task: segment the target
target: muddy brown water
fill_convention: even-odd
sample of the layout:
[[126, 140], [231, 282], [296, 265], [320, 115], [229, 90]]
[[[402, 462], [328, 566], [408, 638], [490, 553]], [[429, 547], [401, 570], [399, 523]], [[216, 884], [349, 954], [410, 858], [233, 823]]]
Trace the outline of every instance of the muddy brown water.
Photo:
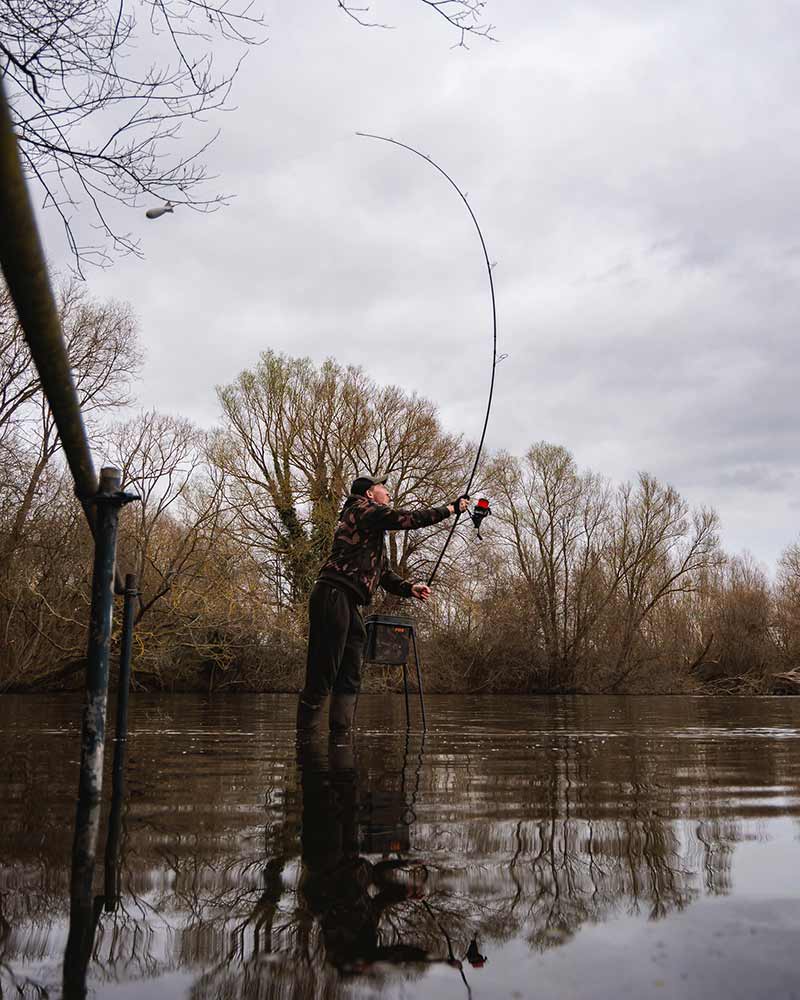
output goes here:
[[[501, 997], [581, 998], [800, 997], [800, 699], [667, 698], [428, 698], [429, 732], [405, 732], [402, 698], [364, 697], [354, 742], [313, 741], [297, 753], [293, 729], [294, 699], [281, 696], [135, 697], [132, 701], [118, 865], [104, 865], [105, 813], [94, 883], [96, 926], [86, 966], [86, 994], [106, 998]], [[3, 996], [60, 996], [70, 915], [70, 859], [77, 779], [79, 706], [72, 697], [0, 698], [0, 987]]]

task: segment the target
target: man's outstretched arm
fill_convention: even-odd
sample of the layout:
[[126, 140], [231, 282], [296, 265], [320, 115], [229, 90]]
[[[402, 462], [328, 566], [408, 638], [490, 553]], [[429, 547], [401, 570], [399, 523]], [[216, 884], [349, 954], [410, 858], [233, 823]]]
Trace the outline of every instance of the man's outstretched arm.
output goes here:
[[393, 508], [388, 505], [372, 503], [362, 516], [364, 524], [390, 531], [410, 530], [436, 524], [453, 514], [457, 502], [462, 513], [467, 508], [467, 498], [459, 498], [456, 502], [442, 506], [415, 510], [402, 510]]

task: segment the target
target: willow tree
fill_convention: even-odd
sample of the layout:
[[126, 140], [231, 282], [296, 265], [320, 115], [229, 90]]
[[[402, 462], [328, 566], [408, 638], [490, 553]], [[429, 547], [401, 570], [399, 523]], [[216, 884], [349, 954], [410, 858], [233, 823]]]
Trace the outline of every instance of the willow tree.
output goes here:
[[[397, 504], [427, 506], [449, 500], [465, 482], [470, 450], [461, 439], [443, 432], [432, 403], [391, 386], [381, 388], [358, 367], [344, 367], [329, 359], [317, 368], [311, 361], [266, 351], [253, 369], [242, 372], [234, 382], [218, 389], [224, 420], [210, 447], [210, 459], [223, 476], [226, 501], [235, 514], [230, 529], [260, 555], [266, 577], [272, 581], [279, 599], [295, 602], [305, 597], [328, 550], [341, 506], [352, 480], [360, 471], [386, 471]], [[400, 572], [422, 576], [430, 555], [429, 544], [443, 529], [437, 528], [390, 540], [391, 561]]]

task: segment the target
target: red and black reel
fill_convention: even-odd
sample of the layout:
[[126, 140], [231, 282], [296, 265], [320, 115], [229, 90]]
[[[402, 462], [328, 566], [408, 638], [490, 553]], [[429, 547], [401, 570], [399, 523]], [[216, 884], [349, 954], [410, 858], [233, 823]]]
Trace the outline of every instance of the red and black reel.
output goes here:
[[491, 514], [491, 510], [489, 500], [485, 498], [480, 498], [477, 501], [470, 516], [476, 530], [478, 539], [482, 538], [480, 531], [482, 523], [487, 516]]

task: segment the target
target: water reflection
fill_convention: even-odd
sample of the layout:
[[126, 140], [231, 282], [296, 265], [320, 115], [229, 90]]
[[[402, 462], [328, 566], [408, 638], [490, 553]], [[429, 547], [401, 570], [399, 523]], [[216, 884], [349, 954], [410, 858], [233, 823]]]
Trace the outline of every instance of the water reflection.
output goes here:
[[[70, 787], [75, 763], [55, 749], [73, 738], [68, 730], [28, 735], [24, 766], [0, 774], [0, 974], [4, 988], [24, 996], [57, 995], [63, 974], [66, 996], [101, 995], [116, 982], [137, 982], [142, 995], [210, 997], [339, 997], [377, 991], [394, 995], [441, 991], [495, 994], [509, 969], [503, 957], [511, 944], [542, 956], [572, 944], [579, 929], [628, 917], [666, 922], [701, 898], [734, 896], [736, 845], [774, 837], [773, 820], [798, 814], [797, 730], [781, 715], [772, 735], [761, 707], [757, 727], [732, 726], [681, 699], [684, 718], [666, 712], [658, 722], [632, 705], [540, 704], [536, 720], [506, 708], [500, 716], [440, 711], [441, 726], [428, 736], [387, 733], [377, 706], [354, 741], [293, 743], [289, 702], [262, 703], [262, 715], [231, 701], [206, 705], [186, 699], [133, 721], [126, 796], [120, 771], [113, 775], [116, 792], [104, 824], [106, 851], [92, 878], [74, 879], [69, 899]], [[1, 716], [0, 751], [15, 743], [15, 729]]]
[[[355, 977], [366, 978], [374, 988], [384, 987], [397, 968], [402, 967], [404, 978], [418, 978], [426, 966], [441, 960], [424, 943], [414, 940], [414, 922], [409, 911], [423, 899], [428, 875], [424, 861], [410, 851], [410, 828], [414, 820], [414, 790], [408, 791], [408, 742], [400, 770], [382, 769], [380, 781], [371, 784], [359, 764], [353, 742], [312, 740], [298, 746], [299, 797], [287, 802], [286, 825], [299, 830], [300, 854], [292, 872], [286, 855], [269, 858], [265, 866], [265, 890], [249, 915], [235, 928], [226, 960], [204, 975], [192, 992], [194, 996], [298, 997], [339, 995]], [[418, 785], [423, 756], [417, 754], [415, 781]], [[449, 958], [444, 960], [460, 972], [460, 963]]]
[[[422, 898], [427, 871], [423, 862], [410, 859], [409, 823], [413, 815], [403, 793], [402, 784], [371, 793], [360, 787], [353, 743], [333, 740], [325, 746], [305, 741], [300, 748], [302, 800], [301, 854], [302, 872], [298, 885], [299, 905], [310, 920], [318, 923], [327, 961], [341, 972], [357, 972], [377, 961], [423, 961], [428, 957], [424, 948], [398, 940], [386, 945], [381, 943], [379, 925], [392, 920], [392, 910], [409, 899]], [[370, 861], [365, 854], [380, 854], [380, 859]]]

